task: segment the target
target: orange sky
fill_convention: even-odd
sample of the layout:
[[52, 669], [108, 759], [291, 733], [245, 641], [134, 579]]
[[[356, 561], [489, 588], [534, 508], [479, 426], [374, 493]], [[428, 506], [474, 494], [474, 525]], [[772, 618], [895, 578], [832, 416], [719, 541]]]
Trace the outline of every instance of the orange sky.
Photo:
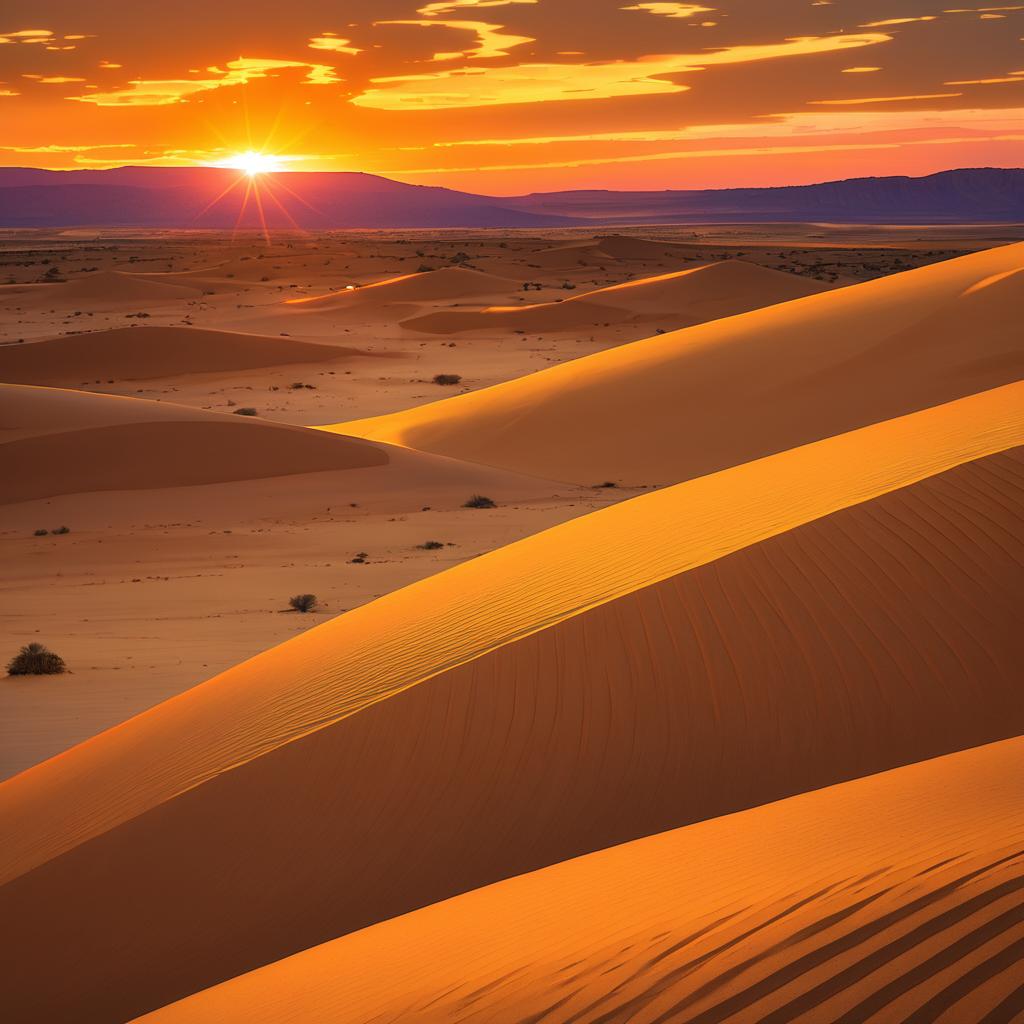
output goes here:
[[176, 0], [172, 3], [5, 0], [0, 7], [0, 164], [60, 168], [217, 162], [249, 148], [281, 156], [289, 169], [365, 170], [412, 182], [500, 194], [571, 188], [682, 188], [797, 183], [869, 174], [926, 173], [952, 166], [1024, 166], [1024, 4], [928, 0], [709, 0], [695, 3], [598, 0], [298, 0], [275, 5], [227, 0]]

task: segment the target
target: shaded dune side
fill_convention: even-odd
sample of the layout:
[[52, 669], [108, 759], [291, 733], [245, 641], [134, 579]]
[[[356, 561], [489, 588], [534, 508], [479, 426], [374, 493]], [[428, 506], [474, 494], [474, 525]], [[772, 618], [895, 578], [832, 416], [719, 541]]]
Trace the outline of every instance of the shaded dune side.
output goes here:
[[979, 253], [886, 278], [801, 299], [590, 355], [516, 380], [395, 414], [336, 426], [341, 431], [548, 478], [590, 484], [605, 479], [644, 484], [677, 482], [1019, 379], [1024, 373], [1024, 342], [1018, 315], [1024, 300], [1024, 243]]
[[183, 327], [130, 327], [62, 336], [29, 344], [0, 346], [0, 380], [9, 383], [45, 385], [78, 384], [96, 379], [139, 380], [187, 374], [242, 370], [303, 363], [320, 363], [369, 354], [354, 349], [250, 334]]
[[1015, 1021], [1024, 1010], [1024, 907], [1024, 739], [1017, 738], [917, 764], [626, 844], [504, 881], [306, 951], [144, 1017], [145, 1024], [275, 1024], [283, 1018], [301, 1024], [389, 1024], [395, 1022], [544, 1021], [553, 1024], [708, 1022], [850, 1021], [955, 1024]]
[[388, 446], [340, 436], [337, 445], [323, 445], [320, 431], [194, 409], [169, 403], [21, 385], [0, 385], [0, 505], [78, 492], [184, 486], [334, 470], [388, 465]]
[[[323, 703], [359, 640], [384, 647], [381, 637], [318, 629], [7, 783], [13, 835], [27, 867], [41, 859], [30, 834], [60, 829], [53, 855], [79, 838], [94, 837], [8, 883], [0, 893], [0, 910], [20, 937], [11, 953], [13, 1020], [70, 1012], [80, 1021], [122, 1019], [325, 940], [494, 881], [648, 834], [956, 749], [1017, 734], [1024, 726], [1016, 679], [1024, 648], [1019, 596], [1024, 539], [1021, 529], [1024, 451], [987, 456], [813, 521], [603, 603], [520, 637], [410, 688], [363, 697], [360, 711], [327, 725]], [[134, 816], [124, 808], [124, 779], [160, 789], [183, 757], [199, 770], [223, 731], [236, 752], [228, 770]], [[269, 700], [281, 726], [291, 716], [294, 741], [260, 753], [246, 717]], [[459, 632], [473, 627], [456, 605], [456, 589], [431, 594]], [[35, 923], [41, 900], [62, 907], [60, 934]], [[534, 589], [572, 586], [557, 571], [533, 576]], [[402, 629], [393, 605], [376, 602], [391, 635]], [[658, 524], [661, 534], [689, 525], [677, 513]], [[349, 614], [331, 625], [359, 629], [369, 618]], [[402, 593], [430, 591], [450, 572]], [[97, 835], [97, 811], [115, 826]], [[417, 642], [429, 646], [438, 638], [417, 629]], [[473, 609], [477, 615], [504, 614], [493, 606]], [[496, 583], [497, 567], [477, 564]], [[295, 710], [310, 722], [300, 733]]]
[[826, 291], [831, 287], [818, 281], [736, 260], [716, 263], [667, 274], [635, 280], [573, 296], [562, 301], [510, 307], [494, 307], [481, 311], [437, 311], [402, 321], [403, 326], [430, 334], [484, 329], [565, 330], [611, 323], [661, 321], [669, 318], [676, 327], [690, 326]]
[[156, 422], [94, 428], [39, 436], [0, 445], [0, 504], [85, 492], [177, 487], [387, 465], [389, 460], [384, 448], [358, 439], [337, 437], [337, 444], [318, 444], [314, 432], [287, 426], [254, 432], [251, 424], [226, 418], [222, 421]]
[[7, 286], [0, 289], [0, 304], [17, 308], [53, 308], [66, 307], [71, 303], [77, 303], [88, 309], [137, 302], [173, 302], [183, 299], [196, 298], [201, 295], [201, 288], [191, 283], [183, 285], [144, 280], [134, 275], [111, 270], [82, 275], [65, 282], [49, 284]]

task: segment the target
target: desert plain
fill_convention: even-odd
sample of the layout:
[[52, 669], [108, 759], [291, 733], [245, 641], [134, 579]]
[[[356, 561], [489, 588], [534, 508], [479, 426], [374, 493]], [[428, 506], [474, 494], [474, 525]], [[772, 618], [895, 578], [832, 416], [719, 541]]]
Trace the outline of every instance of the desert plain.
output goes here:
[[[0, 232], [0, 650], [42, 641], [67, 661], [68, 674], [0, 679], [0, 917], [19, 934], [8, 955], [10, 1020], [98, 1022], [615, 1021], [1022, 1021], [1024, 650], [1024, 226], [728, 225], [607, 229], [283, 232], [12, 230]], [[39, 922], [41, 905], [61, 908], [58, 930]], [[312, 612], [289, 608], [298, 594], [317, 595]]]

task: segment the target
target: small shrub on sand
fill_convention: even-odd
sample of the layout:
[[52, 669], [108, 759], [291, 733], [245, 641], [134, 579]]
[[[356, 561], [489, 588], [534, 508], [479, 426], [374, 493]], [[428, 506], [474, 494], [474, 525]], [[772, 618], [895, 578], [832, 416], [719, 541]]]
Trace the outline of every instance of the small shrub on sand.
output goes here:
[[41, 675], [60, 674], [67, 671], [64, 660], [41, 644], [36, 642], [32, 642], [22, 647], [18, 654], [10, 661], [7, 667], [8, 674], [12, 676], [21, 675]]
[[434, 550], [441, 549], [445, 546], [444, 543], [434, 540], [428, 540], [422, 544], [418, 545], [419, 549], [426, 550]]
[[289, 601], [290, 608], [296, 612], [307, 613], [312, 611], [318, 606], [318, 600], [315, 594], [302, 594], [291, 597]]
[[55, 528], [50, 532], [55, 535], [65, 535], [71, 532], [69, 527], [61, 525], [63, 526]]
[[235, 410], [233, 414], [243, 416], [258, 416], [258, 410], [253, 407], [242, 407]]
[[449, 374], [441, 373], [433, 376], [433, 383], [443, 386], [450, 386], [459, 384], [462, 379], [460, 375], [456, 374]]
[[46, 529], [42, 528], [35, 530], [33, 535], [37, 537], [44, 536], [48, 535], [49, 531]]
[[488, 497], [480, 495], [474, 495], [465, 502], [463, 507], [468, 508], [493, 508], [497, 507], [495, 502]]

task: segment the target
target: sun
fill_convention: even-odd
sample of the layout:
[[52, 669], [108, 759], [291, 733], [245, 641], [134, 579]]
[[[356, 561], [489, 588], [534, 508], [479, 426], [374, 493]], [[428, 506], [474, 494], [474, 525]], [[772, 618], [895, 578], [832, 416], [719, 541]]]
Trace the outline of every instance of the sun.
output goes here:
[[240, 170], [245, 174], [252, 177], [262, 174], [283, 170], [283, 162], [281, 158], [252, 150], [248, 150], [218, 162], [218, 166]]

